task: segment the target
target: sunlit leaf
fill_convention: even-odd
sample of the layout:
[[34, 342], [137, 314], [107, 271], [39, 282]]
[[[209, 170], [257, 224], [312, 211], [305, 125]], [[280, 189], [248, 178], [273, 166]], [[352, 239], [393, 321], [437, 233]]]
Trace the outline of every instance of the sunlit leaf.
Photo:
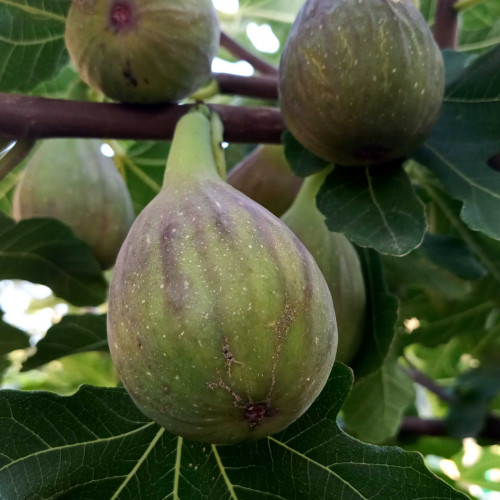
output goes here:
[[95, 351], [108, 351], [106, 324], [106, 315], [99, 315], [88, 314], [84, 315], [77, 315], [65, 316], [60, 322], [49, 329], [43, 339], [36, 344], [37, 349], [35, 354], [23, 363], [22, 371], [33, 369], [51, 361], [67, 356], [84, 352]]
[[8, 1], [0, 0], [0, 92], [27, 92], [43, 82], [54, 78], [62, 67], [67, 64], [68, 56], [65, 46], [64, 38], [66, 17], [72, 0], [46, 0], [42, 2], [38, 0], [14, 0]]
[[45, 285], [51, 288], [56, 295], [67, 300], [74, 305], [98, 305], [105, 301], [107, 293], [107, 283], [98, 264], [87, 245], [82, 241], [76, 238], [70, 228], [55, 219], [39, 218], [24, 220], [17, 223], [0, 213], [0, 279], [21, 279]]

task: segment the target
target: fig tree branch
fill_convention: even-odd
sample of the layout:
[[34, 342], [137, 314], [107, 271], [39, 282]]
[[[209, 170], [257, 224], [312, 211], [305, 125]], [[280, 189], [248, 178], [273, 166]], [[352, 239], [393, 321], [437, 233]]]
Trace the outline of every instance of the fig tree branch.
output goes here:
[[[171, 140], [178, 119], [194, 105], [161, 104], [152, 106], [74, 101], [0, 93], [0, 136], [12, 139], [39, 139], [61, 137], [150, 140]], [[256, 143], [280, 143], [284, 125], [279, 108], [218, 105], [208, 105], [221, 116], [225, 129], [224, 139], [229, 142]]]
[[[452, 403], [455, 399], [454, 394], [448, 392], [440, 386], [432, 379], [412, 366], [410, 362], [406, 360], [411, 367], [406, 369], [415, 382], [436, 395], [442, 400], [448, 403]], [[485, 425], [479, 436], [493, 439], [500, 443], [500, 418], [491, 413], [486, 413], [485, 418]], [[442, 436], [449, 435], [446, 430], [443, 423], [438, 420], [420, 421], [422, 429], [421, 435], [438, 435]], [[414, 433], [418, 433], [417, 418], [414, 423]], [[438, 434], [432, 433], [434, 428]]]
[[454, 397], [429, 377], [413, 367], [406, 369], [409, 374], [415, 382], [428, 390], [439, 397], [440, 399], [449, 403], [453, 401]]
[[[416, 417], [405, 417], [399, 431], [399, 437], [424, 436], [432, 436], [451, 437], [443, 421], [438, 419], [424, 419]], [[485, 426], [477, 437], [487, 439], [496, 442], [500, 442], [500, 421], [497, 417], [489, 415], [486, 419]]]
[[458, 17], [457, 10], [453, 7], [457, 0], [438, 0], [435, 17], [434, 32], [434, 37], [438, 46], [442, 49], [456, 49], [458, 37]]
[[236, 57], [246, 61], [251, 64], [254, 68], [256, 70], [264, 75], [278, 76], [278, 69], [250, 52], [222, 31], [220, 41], [222, 47], [223, 47]]
[[218, 74], [214, 74], [214, 77], [218, 82], [220, 93], [252, 97], [273, 100], [278, 100], [278, 81], [276, 77], [268, 76], [245, 77], [228, 74], [220, 73]]

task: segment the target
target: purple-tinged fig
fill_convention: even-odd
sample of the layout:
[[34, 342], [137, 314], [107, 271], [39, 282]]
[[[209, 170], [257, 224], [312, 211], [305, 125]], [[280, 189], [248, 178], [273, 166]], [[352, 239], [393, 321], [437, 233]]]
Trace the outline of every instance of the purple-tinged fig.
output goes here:
[[227, 179], [228, 183], [279, 217], [289, 208], [298, 192], [302, 183], [302, 179], [293, 174], [286, 159], [282, 145], [260, 145], [229, 172]]
[[280, 107], [287, 127], [303, 146], [318, 156], [330, 162], [346, 166], [369, 166], [407, 157], [429, 134], [437, 118], [444, 92], [444, 70], [442, 57], [427, 23], [411, 0], [307, 0], [296, 18], [283, 52], [280, 65]]
[[167, 164], [163, 189], [137, 218], [120, 252], [110, 287], [108, 323], [108, 338], [112, 359], [124, 385], [139, 408], [148, 416], [171, 432], [187, 438], [210, 443], [231, 443], [263, 437], [283, 429], [306, 411], [324, 386], [333, 365], [337, 344], [335, 315], [328, 287], [312, 256], [285, 224], [265, 209], [223, 181], [218, 174], [211, 124], [216, 115], [209, 119], [203, 111], [197, 110], [184, 116], [178, 123]]
[[187, 97], [205, 83], [211, 76], [211, 63], [219, 48], [220, 30], [217, 13], [211, 0], [73, 0], [67, 19], [65, 39], [70, 56], [82, 79], [93, 88], [114, 100], [136, 103], [154, 103], [179, 100]]
[[28, 161], [14, 195], [13, 215], [16, 220], [38, 217], [52, 217], [60, 220], [72, 228], [76, 235], [88, 244], [93, 254], [104, 269], [113, 265], [123, 242], [134, 220], [134, 214], [131, 197], [124, 181], [111, 158], [106, 157], [100, 152], [102, 141], [77, 139], [51, 139], [43, 142]]
[[338, 330], [338, 346], [336, 359], [345, 363], [349, 363], [355, 355], [362, 341], [364, 331], [365, 319], [366, 291], [360, 262], [357, 254], [353, 246], [343, 234], [330, 232], [324, 222], [324, 217], [316, 206], [316, 196], [327, 175], [331, 172], [331, 167], [307, 178], [306, 179], [296, 199], [287, 212], [283, 215], [282, 219], [312, 254], [324, 276], [329, 287], [335, 308]]

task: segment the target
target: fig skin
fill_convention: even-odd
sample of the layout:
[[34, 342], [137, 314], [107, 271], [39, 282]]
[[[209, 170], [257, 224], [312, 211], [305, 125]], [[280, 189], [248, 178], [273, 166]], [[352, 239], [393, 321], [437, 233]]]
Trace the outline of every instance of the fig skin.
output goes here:
[[260, 438], [281, 430], [305, 412], [323, 388], [333, 365], [337, 343], [335, 315], [328, 287], [313, 258], [291, 231], [275, 216], [220, 179], [216, 169], [210, 135], [210, 122], [200, 111], [183, 116], [177, 127], [167, 165], [163, 189], [137, 218], [120, 252], [110, 287], [108, 323], [108, 338], [112, 359], [124, 385], [139, 408], [148, 416], [174, 434], [198, 441], [213, 443], [231, 443]]
[[364, 280], [360, 261], [355, 249], [348, 239], [341, 233], [330, 232], [324, 222], [324, 217], [316, 206], [316, 196], [325, 179], [332, 169], [331, 167], [306, 178], [306, 179], [295, 201], [282, 218], [289, 228], [293, 231], [314, 257], [328, 284], [335, 307], [338, 330], [338, 344], [336, 360], [349, 364], [357, 352], [362, 342], [365, 324], [366, 293]]
[[73, 0], [67, 19], [65, 39], [70, 56], [82, 79], [93, 88], [114, 100], [133, 103], [154, 103], [179, 100], [189, 96], [206, 82], [211, 76], [211, 63], [218, 50], [220, 35], [218, 16], [211, 0], [78, 0]]
[[103, 269], [107, 269], [114, 264], [120, 248], [135, 218], [131, 197], [124, 181], [111, 158], [105, 157], [100, 151], [102, 142], [98, 140], [66, 139], [51, 139], [43, 142], [36, 150], [28, 162], [14, 194], [13, 215], [16, 220], [38, 217], [50, 217], [58, 219], [70, 226], [78, 237], [86, 242]]
[[229, 172], [227, 179], [228, 183], [279, 217], [289, 208], [296, 196], [302, 184], [302, 179], [293, 174], [286, 159], [282, 145], [260, 145]]
[[284, 48], [280, 66], [280, 106], [286, 126], [303, 146], [318, 156], [330, 162], [346, 166], [369, 166], [407, 157], [429, 134], [437, 118], [444, 92], [444, 69], [442, 57], [426, 22], [411, 0], [308, 0], [299, 12]]

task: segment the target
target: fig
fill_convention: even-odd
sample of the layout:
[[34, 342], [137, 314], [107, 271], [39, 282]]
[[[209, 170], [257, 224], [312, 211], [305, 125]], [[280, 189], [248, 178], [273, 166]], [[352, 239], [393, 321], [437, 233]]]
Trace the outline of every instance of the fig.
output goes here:
[[83, 81], [110, 98], [118, 101], [136, 103], [155, 103], [183, 99], [198, 89], [210, 78], [212, 60], [218, 51], [220, 34], [218, 17], [211, 0], [73, 0], [68, 14], [65, 36], [66, 46], [71, 58]]
[[101, 141], [77, 139], [51, 139], [43, 142], [36, 150], [25, 167], [22, 177], [15, 190], [13, 206], [13, 215], [16, 220], [38, 217], [52, 217], [60, 220], [70, 226], [78, 237], [86, 242], [104, 270], [114, 264], [120, 248], [135, 217], [129, 192], [112, 159], [101, 154]]
[[211, 139], [212, 121], [218, 117], [197, 109], [183, 117], [177, 125], [161, 191], [137, 218], [119, 254], [110, 287], [108, 323], [108, 339], [112, 358], [121, 380], [140, 410], [172, 433], [191, 439], [211, 443], [230, 443], [259, 438], [281, 430], [305, 412], [324, 386], [334, 362], [337, 343], [335, 314], [329, 288], [312, 256], [281, 220], [222, 180], [218, 173]]
[[296, 199], [287, 212], [281, 218], [307, 248], [315, 259], [326, 280], [330, 290], [335, 308], [338, 331], [338, 345], [336, 359], [347, 364], [353, 359], [362, 341], [364, 332], [365, 320], [366, 291], [360, 262], [356, 251], [351, 243], [343, 234], [330, 232], [324, 222], [324, 217], [316, 206], [316, 196], [325, 179], [332, 169], [331, 167], [313, 175], [307, 177]]
[[229, 172], [227, 179], [228, 183], [279, 217], [289, 208], [298, 192], [302, 183], [302, 179], [293, 174], [286, 159], [282, 145], [260, 145]]
[[286, 126], [303, 146], [318, 156], [330, 162], [346, 166], [369, 166], [405, 158], [426, 138], [435, 122], [442, 102], [444, 89], [444, 69], [442, 57], [426, 22], [411, 0], [307, 0], [295, 20], [284, 48], [280, 64], [280, 106]]

